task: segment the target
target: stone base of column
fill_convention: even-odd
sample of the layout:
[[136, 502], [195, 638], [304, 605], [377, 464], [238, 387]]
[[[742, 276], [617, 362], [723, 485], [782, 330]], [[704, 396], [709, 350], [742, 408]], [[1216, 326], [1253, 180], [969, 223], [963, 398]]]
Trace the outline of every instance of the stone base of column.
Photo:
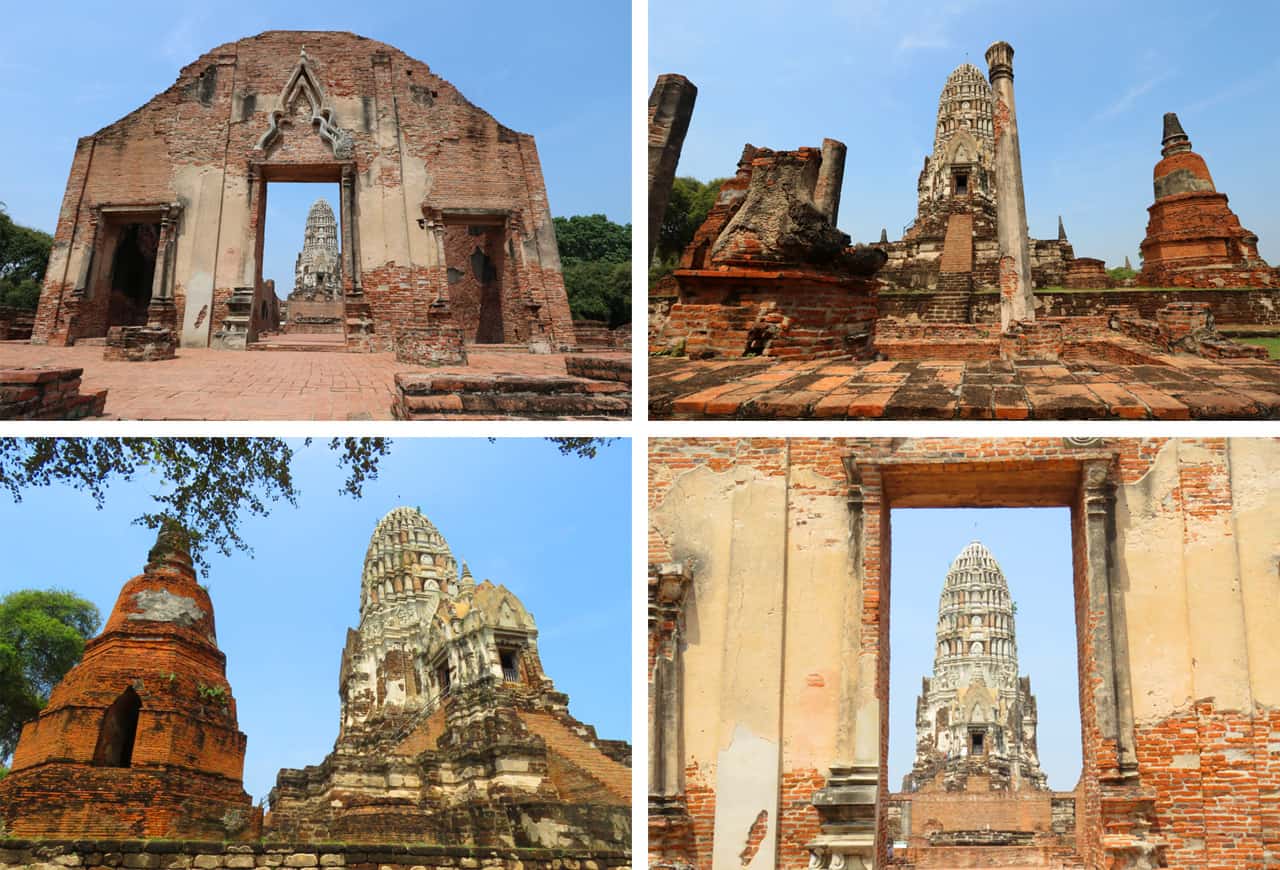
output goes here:
[[549, 354], [553, 352], [553, 348], [540, 314], [541, 304], [534, 302], [527, 302], [526, 307], [528, 312], [529, 332], [529, 349], [532, 354]]
[[253, 298], [253, 287], [236, 287], [227, 305], [227, 313], [218, 331], [214, 333], [211, 345], [214, 349], [237, 350], [245, 350], [249, 341]]
[[173, 299], [157, 299], [153, 298], [148, 306], [147, 315], [147, 327], [165, 329], [176, 331], [178, 326], [177, 319], [177, 308]]
[[1033, 322], [1014, 322], [1000, 337], [1000, 359], [1011, 361], [1059, 361], [1064, 347], [1064, 338], [1062, 325], [1055, 323]]
[[370, 305], [363, 301], [363, 295], [352, 293], [345, 302], [343, 311], [346, 345], [349, 350], [366, 352], [375, 350], [374, 333], [374, 324]]
[[649, 868], [671, 868], [675, 870], [691, 870], [694, 866], [694, 839], [692, 819], [683, 796], [650, 795], [648, 817]]
[[812, 870], [871, 870], [876, 867], [876, 808], [879, 772], [874, 766], [832, 766], [825, 787], [814, 793], [812, 801], [820, 817], [820, 834], [807, 845]]
[[173, 328], [147, 325], [149, 326], [118, 326], [109, 329], [103, 356], [103, 360], [114, 361], [145, 362], [172, 359], [176, 358], [177, 336]]
[[1133, 784], [1108, 784], [1104, 780], [1101, 798], [1102, 847], [1105, 859], [1105, 866], [1114, 870], [1150, 870], [1166, 866], [1165, 854], [1167, 845], [1155, 829], [1156, 811], [1154, 793]]

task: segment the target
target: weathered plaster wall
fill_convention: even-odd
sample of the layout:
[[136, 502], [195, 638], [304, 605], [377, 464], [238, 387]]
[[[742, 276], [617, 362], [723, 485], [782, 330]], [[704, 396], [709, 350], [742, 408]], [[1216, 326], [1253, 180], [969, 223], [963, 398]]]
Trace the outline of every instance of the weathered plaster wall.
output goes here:
[[[397, 329], [425, 316], [425, 308], [445, 287], [442, 244], [437, 234], [442, 213], [481, 213], [500, 216], [507, 238], [520, 249], [517, 285], [506, 288], [522, 305], [527, 297], [539, 303], [554, 344], [572, 345], [573, 335], [544, 184], [532, 136], [506, 129], [422, 63], [385, 44], [341, 32], [271, 31], [214, 48], [182, 69], [175, 84], [126, 117], [79, 142], [69, 178], [34, 334], [35, 341], [60, 343], [105, 332], [104, 281], [83, 281], [95, 243], [96, 207], [179, 203], [182, 207], [175, 252], [174, 291], [179, 306], [182, 346], [206, 346], [220, 326], [233, 288], [254, 285], [262, 252], [258, 249], [261, 180], [338, 181], [344, 165], [354, 169], [353, 192], [355, 236], [342, 245], [356, 252], [374, 325], [373, 347], [389, 347]], [[308, 68], [338, 128], [350, 138], [349, 154], [321, 138], [305, 94], [285, 105], [276, 141], [258, 147], [305, 48]], [[71, 294], [78, 285], [87, 291], [75, 315]]]

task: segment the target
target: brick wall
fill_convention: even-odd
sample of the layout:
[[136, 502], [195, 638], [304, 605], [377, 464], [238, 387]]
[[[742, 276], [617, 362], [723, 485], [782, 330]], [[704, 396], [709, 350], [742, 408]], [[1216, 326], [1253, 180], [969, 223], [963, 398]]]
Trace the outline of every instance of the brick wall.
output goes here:
[[714, 271], [676, 273], [681, 285], [681, 301], [672, 306], [658, 344], [682, 351], [691, 358], [763, 356], [785, 359], [810, 359], [841, 356], [863, 359], [871, 357], [876, 321], [876, 283], [872, 280], [803, 271], [766, 271], [750, 269], [724, 268]]
[[344, 867], [353, 870], [415, 870], [462, 867], [477, 870], [629, 870], [631, 862], [628, 851], [565, 851], [431, 846], [418, 844], [348, 845], [337, 843], [317, 847], [283, 843], [223, 844], [210, 842], [86, 840], [37, 842], [0, 838], [0, 870], [27, 870], [32, 867], [141, 868], [197, 868], [201, 870], [242, 870], [257, 867]]
[[[415, 310], [410, 301], [429, 303], [444, 287], [446, 275], [431, 226], [418, 226], [427, 214], [481, 213], [506, 219], [513, 228], [511, 280], [503, 282], [504, 306], [521, 307], [527, 295], [540, 304], [556, 344], [573, 344], [573, 332], [545, 186], [532, 136], [505, 128], [424, 64], [385, 44], [342, 32], [271, 31], [216, 47], [183, 68], [173, 85], [122, 119], [80, 141], [70, 173], [34, 330], [35, 341], [60, 343], [106, 332], [111, 258], [106, 227], [96, 227], [95, 206], [188, 204], [176, 229], [174, 288], [181, 314], [189, 297], [198, 303], [185, 338], [217, 331], [233, 287], [253, 285], [254, 263], [260, 257], [261, 179], [337, 181], [345, 164], [353, 168], [358, 261], [382, 350]], [[352, 158], [337, 154], [302, 113], [310, 104], [301, 96], [284, 114], [278, 139], [264, 150], [257, 147], [305, 46], [310, 71], [332, 111], [334, 123], [351, 138]], [[66, 319], [69, 296], [96, 245], [94, 275], [75, 321]], [[349, 290], [355, 276], [343, 274]], [[203, 312], [198, 332], [193, 322]]]

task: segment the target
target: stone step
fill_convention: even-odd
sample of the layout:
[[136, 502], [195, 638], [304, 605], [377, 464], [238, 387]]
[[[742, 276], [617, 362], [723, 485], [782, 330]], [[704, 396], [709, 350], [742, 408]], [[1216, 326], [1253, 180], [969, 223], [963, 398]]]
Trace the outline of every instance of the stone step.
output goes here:
[[344, 353], [348, 351], [345, 341], [337, 342], [310, 342], [292, 341], [281, 339], [274, 339], [266, 341], [255, 342], [247, 345], [245, 350], [261, 352], [329, 352]]
[[528, 418], [532, 419], [607, 418], [630, 416], [631, 396], [629, 384], [620, 381], [600, 380], [558, 375], [483, 374], [464, 372], [442, 373], [399, 373], [395, 376], [397, 398], [391, 409], [395, 418], [404, 420]]
[[488, 352], [500, 352], [526, 354], [530, 354], [530, 348], [528, 344], [501, 343], [481, 343], [468, 341], [466, 345], [469, 351], [472, 350]]

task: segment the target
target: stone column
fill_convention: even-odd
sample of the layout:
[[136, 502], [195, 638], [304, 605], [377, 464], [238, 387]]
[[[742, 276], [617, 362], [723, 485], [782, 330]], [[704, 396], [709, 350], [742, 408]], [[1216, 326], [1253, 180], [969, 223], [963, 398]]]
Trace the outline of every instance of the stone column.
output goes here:
[[648, 177], [649, 238], [648, 243], [648, 255], [651, 260], [668, 201], [684, 139], [687, 132], [698, 90], [686, 77], [676, 74], [664, 74], [659, 76], [649, 98]]
[[999, 246], [999, 279], [1001, 294], [1001, 326], [1006, 331], [1013, 322], [1029, 322], [1035, 320], [1025, 202], [1013, 90], [1012, 47], [1005, 41], [993, 43], [985, 52], [994, 96], [994, 155], [997, 202], [997, 231]]
[[1112, 546], [1114, 539], [1115, 485], [1111, 478], [1109, 461], [1086, 461], [1083, 471], [1084, 547], [1089, 594], [1088, 610], [1102, 614], [1102, 621], [1093, 635], [1095, 667], [1101, 679], [1095, 690], [1095, 705], [1099, 729], [1104, 737], [1115, 740], [1120, 775], [1125, 777], [1138, 775], [1134, 741], [1134, 719], [1128, 659], [1128, 646], [1123, 594], [1113, 576]]
[[846, 155], [847, 150], [845, 144], [834, 139], [824, 138], [821, 152], [822, 158], [814, 194], [814, 205], [825, 215], [832, 225], [836, 224], [841, 195]]
[[649, 647], [651, 658], [649, 675], [649, 812], [667, 815], [684, 813], [682, 726], [683, 717], [682, 654], [684, 639], [683, 609], [691, 584], [691, 577], [682, 562], [652, 566], [649, 577], [648, 612]]
[[[860, 647], [861, 604], [864, 567], [866, 502], [856, 456], [845, 456], [844, 465], [849, 487], [847, 501], [849, 511], [852, 576], [846, 588], [843, 606], [839, 716], [836, 735], [836, 758], [829, 770], [825, 787], [814, 793], [812, 800], [820, 818], [820, 833], [808, 846], [811, 870], [868, 870], [876, 865], [875, 855], [879, 769], [879, 740], [880, 714], [875, 696], [876, 663], [865, 658]], [[879, 510], [879, 501], [874, 499], [869, 509]]]
[[342, 166], [340, 204], [340, 215], [342, 238], [342, 253], [343, 267], [349, 288], [348, 294], [352, 296], [362, 296], [362, 289], [359, 268], [359, 258], [355, 249], [356, 243], [354, 185], [355, 169], [352, 164]]
[[172, 277], [174, 266], [174, 253], [176, 245], [177, 222], [182, 206], [175, 204], [166, 209], [162, 216], [151, 298], [148, 308], [148, 327], [167, 329], [172, 330], [176, 328], [176, 306], [172, 290]]

